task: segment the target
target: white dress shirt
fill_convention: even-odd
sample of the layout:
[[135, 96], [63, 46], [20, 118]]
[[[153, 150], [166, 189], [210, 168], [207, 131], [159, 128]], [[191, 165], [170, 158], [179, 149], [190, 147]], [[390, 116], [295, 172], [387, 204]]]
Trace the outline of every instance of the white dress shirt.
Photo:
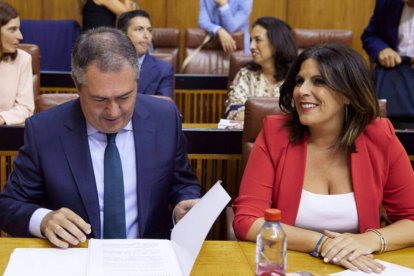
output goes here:
[[398, 52], [401, 56], [405, 56], [414, 57], [414, 8], [409, 7], [406, 3], [403, 8], [402, 14], [400, 19], [400, 23], [398, 33], [399, 44], [398, 47]]
[[[138, 222], [137, 186], [136, 169], [136, 161], [135, 154], [135, 147], [132, 122], [129, 122], [123, 129], [119, 131], [116, 137], [116, 144], [121, 158], [124, 183], [125, 206], [127, 238], [137, 238], [139, 233]], [[104, 175], [104, 154], [107, 142], [106, 134], [99, 132], [87, 123], [87, 130], [89, 147], [93, 166], [99, 201], [101, 231], [100, 232], [100, 238], [103, 238], [103, 219]], [[39, 237], [43, 237], [40, 230], [40, 224], [46, 214], [53, 210], [42, 208], [38, 208], [33, 214], [30, 220], [29, 230], [32, 235]]]

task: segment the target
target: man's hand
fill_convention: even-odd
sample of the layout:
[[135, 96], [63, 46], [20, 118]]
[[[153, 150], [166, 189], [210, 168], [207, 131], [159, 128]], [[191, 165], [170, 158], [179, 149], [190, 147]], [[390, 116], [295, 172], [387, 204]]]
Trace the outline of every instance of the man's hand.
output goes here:
[[378, 55], [378, 60], [380, 64], [384, 67], [388, 68], [392, 68], [400, 64], [401, 62], [401, 58], [397, 52], [390, 48], [384, 48], [386, 49], [381, 50]]
[[237, 49], [236, 44], [236, 43], [229, 33], [225, 30], [225, 29], [221, 28], [217, 31], [217, 34], [221, 43], [223, 50], [227, 53], [231, 53]]
[[65, 208], [60, 209], [49, 213], [43, 218], [40, 227], [42, 234], [47, 237], [49, 241], [58, 247], [63, 248], [68, 248], [69, 244], [76, 245], [80, 242], [86, 241], [86, 237], [85, 234], [91, 234], [91, 228], [90, 224], [86, 223], [82, 218], [69, 209]]
[[193, 199], [189, 200], [184, 200], [178, 203], [174, 209], [174, 215], [176, 223], [178, 223], [178, 222], [199, 200], [200, 199]]
[[0, 125], [4, 125], [5, 123], [5, 121], [1, 115], [0, 117]]
[[218, 6], [223, 6], [227, 4], [228, 2], [228, 0], [214, 0], [216, 4], [220, 5]]

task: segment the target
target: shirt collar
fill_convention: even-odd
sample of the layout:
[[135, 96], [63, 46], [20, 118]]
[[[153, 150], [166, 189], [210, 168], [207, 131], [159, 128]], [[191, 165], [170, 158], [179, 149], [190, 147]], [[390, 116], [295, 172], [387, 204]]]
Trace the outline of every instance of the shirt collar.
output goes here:
[[[89, 122], [86, 122], [87, 130], [87, 135], [90, 136], [95, 135], [97, 133], [103, 133], [99, 131], [88, 123]], [[130, 120], [125, 127], [121, 129], [118, 133], [123, 132], [131, 131], [133, 130], [132, 121]]]

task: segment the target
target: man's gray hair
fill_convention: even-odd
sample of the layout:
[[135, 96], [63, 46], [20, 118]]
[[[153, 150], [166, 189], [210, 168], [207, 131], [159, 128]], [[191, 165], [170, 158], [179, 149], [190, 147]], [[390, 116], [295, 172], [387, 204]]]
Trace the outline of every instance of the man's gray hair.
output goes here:
[[75, 43], [72, 53], [71, 63], [72, 65], [72, 76], [75, 82], [78, 87], [83, 85], [85, 81], [85, 76], [87, 67], [92, 64], [96, 65], [101, 72], [119, 72], [127, 62], [136, 72], [137, 80], [139, 76], [138, 58], [135, 47], [127, 36], [121, 31], [113, 28], [105, 27], [99, 27], [101, 28], [92, 29], [80, 35]]

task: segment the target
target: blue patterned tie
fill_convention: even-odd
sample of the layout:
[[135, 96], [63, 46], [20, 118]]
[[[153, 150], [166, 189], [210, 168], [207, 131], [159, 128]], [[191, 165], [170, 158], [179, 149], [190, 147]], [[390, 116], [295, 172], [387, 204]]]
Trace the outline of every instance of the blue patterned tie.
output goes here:
[[107, 144], [104, 156], [104, 228], [103, 235], [105, 239], [121, 239], [126, 238], [125, 205], [124, 192], [124, 186], [121, 161], [118, 149], [115, 140], [117, 133], [107, 134]]

